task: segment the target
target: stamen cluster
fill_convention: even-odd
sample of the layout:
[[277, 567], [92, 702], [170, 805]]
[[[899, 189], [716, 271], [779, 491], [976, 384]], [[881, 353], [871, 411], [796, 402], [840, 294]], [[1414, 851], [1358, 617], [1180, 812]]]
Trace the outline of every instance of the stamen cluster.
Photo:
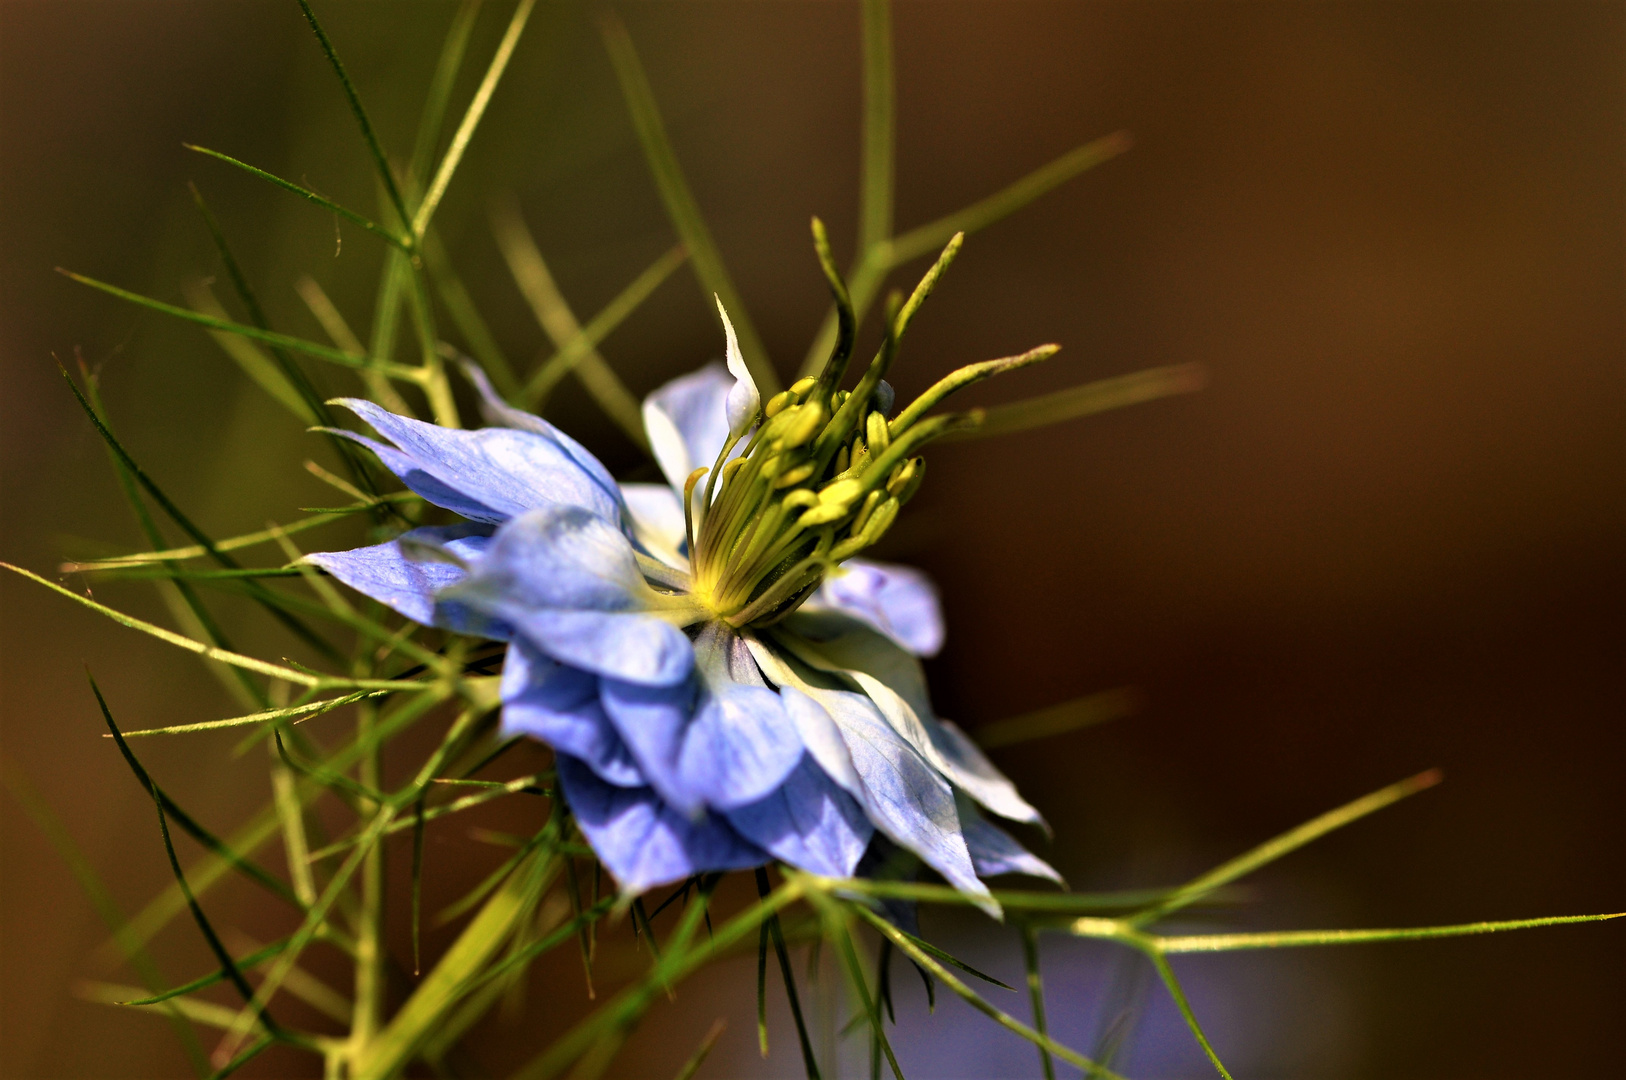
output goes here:
[[1045, 359], [1057, 350], [1049, 345], [1015, 357], [962, 367], [933, 386], [892, 419], [893, 389], [884, 381], [908, 324], [959, 250], [963, 235], [955, 236], [906, 302], [896, 293], [887, 304], [886, 334], [879, 350], [853, 390], [838, 389], [852, 356], [855, 322], [844, 282], [836, 271], [821, 222], [813, 220], [814, 242], [836, 303], [840, 329], [832, 353], [819, 375], [803, 378], [765, 403], [759, 424], [740, 456], [730, 458], [745, 433], [730, 438], [712, 467], [696, 469], [686, 484], [685, 505], [695, 596], [717, 618], [736, 627], [772, 623], [790, 613], [814, 592], [831, 569], [879, 541], [924, 480], [925, 462], [916, 452], [935, 437], [980, 424], [982, 410], [923, 418], [925, 413], [954, 390], [1004, 370]]

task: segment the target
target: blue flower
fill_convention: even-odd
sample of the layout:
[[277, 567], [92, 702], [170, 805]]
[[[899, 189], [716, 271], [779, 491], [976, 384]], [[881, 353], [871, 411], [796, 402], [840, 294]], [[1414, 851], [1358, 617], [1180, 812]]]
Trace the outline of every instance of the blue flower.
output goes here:
[[892, 391], [873, 372], [851, 393], [833, 389], [841, 374], [803, 381], [763, 404], [724, 314], [729, 357], [655, 390], [642, 407], [652, 450], [669, 484], [618, 484], [589, 452], [550, 423], [501, 403], [475, 370], [491, 428], [452, 430], [393, 414], [365, 400], [343, 400], [380, 438], [342, 433], [371, 449], [412, 491], [468, 520], [460, 526], [418, 528], [380, 546], [311, 555], [308, 561], [415, 621], [509, 642], [501, 684], [504, 731], [535, 736], [555, 749], [563, 794], [584, 835], [624, 890], [635, 892], [700, 873], [758, 866], [772, 859], [824, 876], [850, 877], [877, 834], [913, 853], [952, 884], [996, 910], [981, 877], [1013, 872], [1055, 878], [1056, 873], [983, 815], [1040, 824], [1040, 816], [961, 730], [933, 714], [919, 660], [942, 647], [943, 625], [936, 591], [919, 571], [851, 557], [880, 536], [921, 481], [924, 462], [911, 454], [930, 421], [897, 431], [888, 423]]

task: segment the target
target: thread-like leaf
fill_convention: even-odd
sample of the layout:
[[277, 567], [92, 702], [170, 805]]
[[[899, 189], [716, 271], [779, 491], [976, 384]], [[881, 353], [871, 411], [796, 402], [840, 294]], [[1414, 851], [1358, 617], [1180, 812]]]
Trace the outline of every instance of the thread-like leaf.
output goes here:
[[1182, 364], [1148, 369], [1089, 383], [1033, 398], [985, 409], [983, 422], [979, 427], [960, 431], [945, 437], [946, 442], [1014, 433], [1174, 395], [1198, 391], [1206, 385], [1206, 374], [1198, 364]]
[[558, 348], [539, 368], [526, 384], [522, 396], [526, 407], [540, 412], [552, 390], [564, 376], [576, 370], [579, 364], [663, 283], [687, 258], [687, 252], [680, 244], [662, 255], [630, 283], [566, 343]]
[[401, 248], [407, 247], [406, 242], [399, 236], [359, 214], [315, 192], [216, 150], [188, 143], [182, 143], [186, 149], [219, 160], [298, 196], [382, 238], [392, 245]]
[[1071, 732], [1079, 729], [1130, 715], [1141, 707], [1141, 695], [1133, 688], [1125, 687], [1088, 695], [1022, 715], [979, 726], [974, 733], [975, 740], [986, 749], [1001, 748]]
[[1087, 1076], [1108, 1080], [1124, 1080], [1115, 1073], [1015, 1019], [984, 1000], [926, 952], [918, 947], [904, 934], [884, 919], [860, 905], [852, 905], [852, 910], [884, 936], [891, 939], [898, 948], [933, 975], [974, 1008], [1007, 1029], [1084, 1071]]
[[648, 448], [639, 403], [597, 350], [585, 345], [585, 333], [558, 287], [516, 205], [501, 202], [492, 208], [493, 233], [515, 280], [542, 329], [560, 351], [569, 348], [578, 353], [572, 361], [578, 379], [607, 415], [641, 448]]
[[1212, 890], [1236, 880], [1329, 833], [1439, 783], [1443, 777], [1438, 769], [1431, 769], [1357, 799], [1286, 832], [1200, 876], [1177, 890], [1167, 898], [1135, 914], [1131, 920], [1134, 925], [1141, 926], [1159, 920], [1201, 898]]
[[376, 135], [356, 89], [330, 40], [307, 0], [298, 0], [301, 10], [338, 79], [372, 158], [379, 181], [386, 191], [391, 205], [403, 227], [412, 220], [397, 184], [387, 156]]
[[[151, 1005], [216, 984], [230, 977], [228, 970], [222, 967], [214, 972], [177, 987], [152, 996], [118, 1003], [123, 1005], [134, 1006]], [[288, 945], [285, 939], [268, 945], [250, 954], [235, 960], [235, 966], [239, 971], [250, 970], [281, 952]]]
[[[810, 1036], [804, 1019], [782, 928], [776, 913], [769, 915], [764, 923], [773, 944], [789, 1006], [797, 1031], [805, 1069], [808, 1080], [818, 1080], [820, 1075]], [[767, 904], [772, 892], [766, 869], [758, 867], [755, 871], [755, 879], [760, 903]]]
[[862, 7], [863, 92], [864, 99], [863, 146], [861, 170], [859, 246], [860, 252], [891, 240], [894, 192], [895, 110], [894, 67], [890, 0], [865, 0]]
[[535, 0], [520, 0], [485, 74], [411, 222], [411, 231], [414, 237], [421, 239], [450, 182], [503, 74], [534, 7]]
[[263, 330], [253, 326], [217, 318], [150, 298], [90, 277], [59, 268], [57, 272], [74, 281], [143, 307], [215, 330], [229, 332], [328, 361], [352, 369], [376, 368], [391, 377], [417, 383], [422, 381], [422, 375], [417, 368], [381, 360], [373, 360], [292, 336]]
[[[1040, 970], [1036, 931], [1031, 925], [1024, 923], [1018, 928], [1021, 938], [1025, 971], [1034, 1028], [1040, 1035], [1048, 1038], [1048, 1032], [1043, 984]], [[1055, 1069], [1051, 1054], [1043, 1045], [1036, 1046], [1040, 1059], [1044, 1080], [1055, 1080]]]
[[713, 1023], [694, 1053], [675, 1076], [673, 1080], [692, 1080], [723, 1033], [726, 1029], [726, 1019], [718, 1018]]
[[1168, 954], [1222, 952], [1246, 950], [1424, 940], [1475, 935], [1572, 924], [1606, 921], [1626, 917], [1626, 912], [1593, 915], [1540, 917], [1527, 919], [1479, 922], [1425, 927], [1390, 929], [1341, 929], [1224, 934], [1151, 936], [1158, 951]]
[[150, 776], [129, 747], [113, 718], [103, 695], [92, 677], [90, 684], [110, 733], [126, 762], [139, 783], [182, 828], [212, 853], [227, 862], [245, 876], [278, 897], [302, 910], [305, 906], [288, 886], [260, 867], [244, 859], [188, 814], [165, 793]]
[[675, 231], [690, 254], [697, 278], [708, 300], [715, 295], [729, 312], [747, 365], [760, 392], [767, 399], [782, 388], [761, 339], [736, 288], [690, 188], [666, 132], [652, 89], [624, 23], [610, 11], [601, 17], [601, 29], [644, 155]]

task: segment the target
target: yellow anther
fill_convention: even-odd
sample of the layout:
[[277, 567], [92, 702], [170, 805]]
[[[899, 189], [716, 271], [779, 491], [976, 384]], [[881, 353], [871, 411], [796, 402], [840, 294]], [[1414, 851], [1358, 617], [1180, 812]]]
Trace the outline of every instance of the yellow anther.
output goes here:
[[776, 490], [792, 486], [805, 480], [812, 475], [815, 467], [813, 462], [807, 462], [781, 474], [773, 480], [773, 486]]
[[812, 491], [804, 488], [788, 493], [781, 502], [787, 512], [797, 509], [818, 505], [818, 496]]
[[888, 421], [878, 412], [870, 412], [866, 419], [866, 439], [870, 454], [878, 455], [884, 452], [890, 444], [890, 431]]
[[885, 493], [878, 489], [872, 491], [867, 495], [861, 508], [853, 523], [852, 531], [856, 534], [862, 533], [870, 517], [880, 502], [885, 497]]
[[798, 520], [800, 527], [807, 528], [827, 524], [837, 521], [847, 514], [849, 507], [845, 504], [823, 503], [805, 512]]
[[819, 502], [824, 505], [839, 505], [844, 507], [851, 504], [863, 490], [862, 482], [853, 478], [846, 478], [829, 484], [819, 492]]
[[800, 446], [811, 440], [823, 426], [826, 420], [824, 410], [816, 403], [806, 403], [797, 406], [794, 413], [787, 421], [784, 429], [779, 436], [782, 446], [788, 449]]
[[792, 391], [785, 391], [775, 395], [769, 399], [764, 408], [765, 417], [772, 418], [789, 405], [796, 403], [797, 398]]

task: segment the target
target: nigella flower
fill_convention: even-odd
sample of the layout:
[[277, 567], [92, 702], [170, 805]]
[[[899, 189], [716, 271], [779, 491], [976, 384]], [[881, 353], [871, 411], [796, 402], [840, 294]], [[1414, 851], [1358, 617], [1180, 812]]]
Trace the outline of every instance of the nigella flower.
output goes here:
[[419, 622], [509, 641], [501, 685], [503, 730], [535, 736], [554, 748], [564, 799], [596, 853], [626, 891], [776, 860], [820, 875], [848, 877], [877, 836], [912, 852], [961, 891], [987, 898], [981, 877], [1017, 872], [1055, 878], [1055, 872], [982, 815], [1037, 824], [1039, 815], [959, 728], [933, 714], [918, 657], [938, 651], [944, 634], [936, 592], [917, 570], [853, 558], [883, 534], [924, 477], [917, 447], [965, 418], [920, 416], [951, 388], [935, 388], [896, 418], [880, 357], [852, 392], [838, 391], [845, 356], [762, 405], [725, 314], [728, 367], [715, 363], [660, 387], [642, 406], [649, 442], [669, 485], [618, 484], [587, 450], [548, 422], [502, 403], [475, 369], [491, 428], [453, 430], [395, 415], [365, 400], [344, 400], [384, 441], [351, 434], [422, 498], [467, 518], [466, 525], [419, 528], [380, 546], [308, 556], [333, 576]]

